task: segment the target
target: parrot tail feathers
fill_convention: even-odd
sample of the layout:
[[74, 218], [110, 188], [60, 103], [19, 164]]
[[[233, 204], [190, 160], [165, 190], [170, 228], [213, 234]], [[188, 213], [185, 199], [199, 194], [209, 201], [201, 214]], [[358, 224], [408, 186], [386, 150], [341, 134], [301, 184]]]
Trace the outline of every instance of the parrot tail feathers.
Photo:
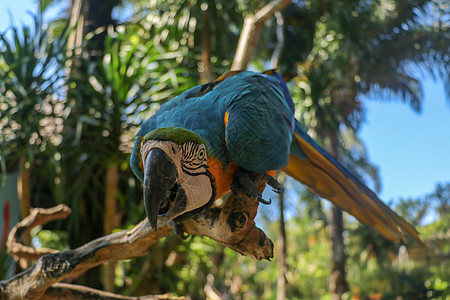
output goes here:
[[355, 176], [344, 166], [340, 163], [311, 138], [307, 135], [297, 121], [293, 135], [293, 145], [290, 149], [302, 149], [299, 151], [291, 151], [289, 163], [283, 170], [290, 176], [306, 185], [314, 192], [322, 197], [327, 199], [348, 212], [367, 225], [372, 227], [388, 239], [395, 242], [405, 239], [404, 233], [410, 236], [422, 245], [424, 245], [415, 228], [393, 211], [377, 197], [375, 193], [372, 191]]

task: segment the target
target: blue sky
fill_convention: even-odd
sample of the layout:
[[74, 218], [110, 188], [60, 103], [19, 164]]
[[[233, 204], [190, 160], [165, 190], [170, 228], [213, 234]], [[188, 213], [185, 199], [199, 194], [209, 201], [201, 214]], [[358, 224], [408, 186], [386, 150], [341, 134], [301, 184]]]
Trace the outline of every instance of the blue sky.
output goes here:
[[450, 182], [450, 103], [445, 99], [444, 86], [442, 82], [436, 82], [426, 77], [423, 83], [425, 98], [422, 113], [418, 114], [412, 111], [408, 105], [398, 100], [387, 101], [371, 98], [364, 101], [367, 111], [367, 122], [360, 131], [360, 136], [368, 148], [370, 160], [380, 167], [382, 182], [382, 189], [381, 196], [385, 201], [409, 196], [416, 197], [433, 191], [436, 182]]
[[[408, 105], [398, 100], [387, 101], [374, 98], [364, 98], [367, 115], [367, 122], [363, 125], [360, 136], [368, 149], [370, 160], [380, 168], [382, 183], [382, 190], [380, 195], [385, 201], [396, 200], [401, 197], [417, 197], [432, 191], [437, 182], [450, 182], [450, 104], [445, 100], [443, 82], [434, 82], [427, 76], [423, 82], [425, 96], [422, 114], [414, 113]], [[9, 10], [13, 16], [16, 24], [24, 23], [31, 24], [31, 19], [25, 11], [37, 11], [36, 0], [19, 0], [9, 1], [6, 5], [3, 0], [0, 6], [0, 32], [4, 32], [10, 23]], [[51, 14], [55, 15], [61, 9], [53, 9]]]

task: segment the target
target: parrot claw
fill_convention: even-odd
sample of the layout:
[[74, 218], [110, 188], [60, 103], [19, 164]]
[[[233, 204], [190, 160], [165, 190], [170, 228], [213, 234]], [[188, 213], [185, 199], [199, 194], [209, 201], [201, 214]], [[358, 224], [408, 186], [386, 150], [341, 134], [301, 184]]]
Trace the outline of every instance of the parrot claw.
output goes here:
[[186, 240], [190, 235], [185, 232], [182, 224], [174, 221], [172, 221], [172, 224], [174, 232], [177, 236], [183, 240]]
[[265, 200], [264, 198], [260, 197], [256, 199], [263, 204], [264, 204], [268, 205], [272, 203], [272, 201], [270, 197], [269, 200]]
[[281, 185], [275, 178], [270, 175], [264, 172], [263, 179], [266, 180], [268, 185], [272, 187], [273, 191], [278, 194], [279, 194], [283, 191], [283, 187]]
[[[250, 197], [259, 201], [260, 203], [268, 205], [273, 201], [271, 199], [267, 200], [264, 199], [259, 191], [254, 187], [253, 181], [257, 176], [262, 175], [240, 168], [236, 173], [230, 185], [231, 192], [235, 195], [237, 199], [242, 200], [239, 194], [240, 189], [243, 188], [246, 194]], [[277, 191], [281, 192], [282, 189], [280, 184], [276, 180], [276, 179], [269, 175], [264, 172], [263, 178], [267, 183], [269, 185]]]

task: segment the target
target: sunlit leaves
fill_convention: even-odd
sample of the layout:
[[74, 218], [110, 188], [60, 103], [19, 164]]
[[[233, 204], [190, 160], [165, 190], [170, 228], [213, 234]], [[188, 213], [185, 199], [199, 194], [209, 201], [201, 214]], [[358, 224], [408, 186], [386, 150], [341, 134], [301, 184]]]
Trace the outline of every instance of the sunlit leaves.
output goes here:
[[[195, 71], [196, 74], [203, 71], [203, 67], [201, 59], [204, 43], [207, 43], [212, 55], [210, 61], [214, 65], [213, 72], [217, 76], [229, 70], [245, 12], [254, 10], [248, 7], [256, 4], [251, 2], [250, 4], [240, 1], [196, 1], [176, 0], [171, 2], [163, 1], [155, 1], [143, 4], [147, 9], [143, 22], [148, 30], [152, 28], [154, 33], [153, 37], [153, 41], [157, 43], [166, 43], [171, 51], [182, 49], [189, 51], [188, 65], [190, 70]], [[208, 42], [202, 40], [202, 34], [209, 32], [207, 36]]]
[[8, 31], [0, 35], [1, 44], [0, 49], [0, 129], [2, 133], [0, 140], [3, 152], [10, 164], [20, 157], [25, 157], [29, 160], [33, 160], [35, 154], [46, 150], [48, 146], [57, 146], [61, 140], [62, 123], [63, 109], [63, 93], [64, 75], [63, 71], [65, 56], [65, 47], [69, 31], [66, 26], [59, 34], [53, 34], [53, 28], [45, 26], [40, 15], [35, 15], [33, 27], [25, 25], [20, 28], [11, 27]]

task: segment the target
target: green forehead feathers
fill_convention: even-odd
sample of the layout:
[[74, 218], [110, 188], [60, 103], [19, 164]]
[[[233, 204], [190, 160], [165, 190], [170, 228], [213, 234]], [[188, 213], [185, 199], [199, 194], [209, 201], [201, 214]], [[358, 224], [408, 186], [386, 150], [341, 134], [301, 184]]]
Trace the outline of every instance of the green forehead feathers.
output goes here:
[[194, 132], [189, 130], [177, 127], [165, 127], [163, 128], [159, 128], [148, 133], [143, 137], [143, 142], [150, 140], [172, 141], [180, 145], [184, 144], [187, 142], [193, 142], [199, 144], [206, 144], [200, 136]]

